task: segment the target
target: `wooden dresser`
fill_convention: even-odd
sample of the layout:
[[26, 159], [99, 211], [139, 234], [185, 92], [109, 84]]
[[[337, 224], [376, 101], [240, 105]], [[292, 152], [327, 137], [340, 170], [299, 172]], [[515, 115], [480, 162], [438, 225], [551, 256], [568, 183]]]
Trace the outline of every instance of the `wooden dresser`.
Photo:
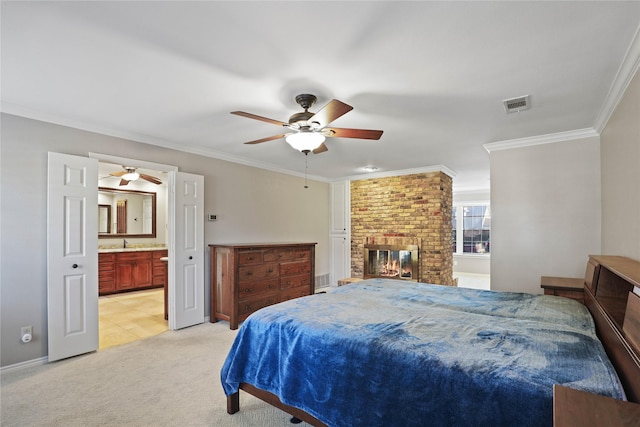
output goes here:
[[263, 244], [223, 244], [210, 245], [210, 268], [211, 322], [222, 320], [230, 321], [230, 329], [237, 329], [239, 322], [245, 319], [252, 313], [261, 308], [291, 299], [313, 294], [315, 290], [315, 243], [265, 243]]

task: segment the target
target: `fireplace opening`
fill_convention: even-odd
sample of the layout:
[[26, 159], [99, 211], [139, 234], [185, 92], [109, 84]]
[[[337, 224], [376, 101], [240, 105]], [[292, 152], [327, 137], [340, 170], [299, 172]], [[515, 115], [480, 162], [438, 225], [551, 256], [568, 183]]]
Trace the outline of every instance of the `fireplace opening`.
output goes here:
[[418, 255], [419, 251], [417, 245], [365, 245], [364, 250], [364, 278], [388, 278], [414, 281], [418, 281]]

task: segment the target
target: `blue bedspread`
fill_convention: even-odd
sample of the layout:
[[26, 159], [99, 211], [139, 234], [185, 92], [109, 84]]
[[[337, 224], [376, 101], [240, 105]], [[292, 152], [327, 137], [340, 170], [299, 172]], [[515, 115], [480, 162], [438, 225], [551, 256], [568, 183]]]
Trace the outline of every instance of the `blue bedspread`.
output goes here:
[[241, 381], [278, 395], [283, 403], [302, 409], [330, 426], [552, 426], [552, 385], [559, 384], [617, 398], [624, 398], [623, 390], [596, 334], [593, 321], [587, 309], [575, 301], [559, 297], [455, 288], [395, 280], [372, 279], [338, 288], [332, 292], [296, 299], [259, 310], [243, 323], [221, 371], [222, 384], [227, 396], [237, 391]]

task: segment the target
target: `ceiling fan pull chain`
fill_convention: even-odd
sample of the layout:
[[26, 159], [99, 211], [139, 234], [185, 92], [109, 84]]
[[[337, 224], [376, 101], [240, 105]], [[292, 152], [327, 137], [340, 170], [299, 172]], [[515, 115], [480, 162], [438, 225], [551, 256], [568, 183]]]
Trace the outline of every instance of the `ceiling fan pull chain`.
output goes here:
[[307, 178], [308, 160], [308, 153], [309, 152], [305, 153], [305, 183], [304, 188], [307, 189], [308, 187], [307, 182]]

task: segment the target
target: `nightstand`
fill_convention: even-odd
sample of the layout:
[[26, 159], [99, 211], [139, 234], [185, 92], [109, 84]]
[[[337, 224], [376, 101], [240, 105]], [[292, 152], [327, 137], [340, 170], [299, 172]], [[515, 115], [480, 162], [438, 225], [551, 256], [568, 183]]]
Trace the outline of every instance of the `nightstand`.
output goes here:
[[573, 389], [555, 384], [553, 390], [553, 427], [628, 427], [640, 425], [640, 404], [620, 400]]
[[580, 278], [569, 278], [561, 277], [541, 276], [541, 286], [544, 290], [544, 295], [554, 295], [574, 299], [584, 304], [584, 279]]

